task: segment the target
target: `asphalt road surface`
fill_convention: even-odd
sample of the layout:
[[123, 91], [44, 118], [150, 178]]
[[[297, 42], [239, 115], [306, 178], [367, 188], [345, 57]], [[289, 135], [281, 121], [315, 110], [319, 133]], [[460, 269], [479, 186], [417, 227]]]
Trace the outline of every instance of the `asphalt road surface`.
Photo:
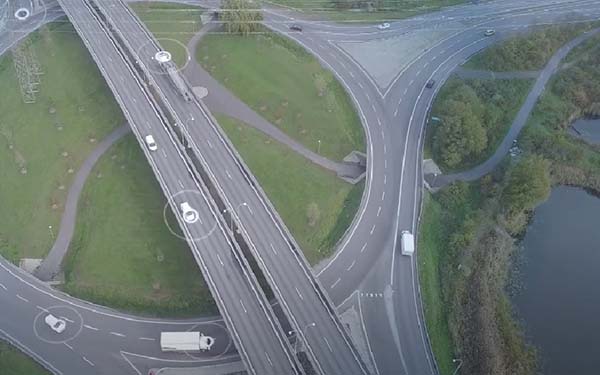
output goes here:
[[[333, 258], [318, 268], [319, 281], [335, 305], [354, 305], [361, 313], [363, 333], [367, 336], [371, 357], [379, 374], [435, 374], [436, 370], [430, 351], [422, 317], [415, 259], [399, 255], [398, 234], [403, 228], [417, 232], [420, 212], [422, 182], [421, 163], [422, 138], [428, 109], [436, 91], [454, 68], [474, 53], [530, 25], [551, 23], [576, 12], [581, 19], [597, 19], [600, 12], [598, 1], [543, 1], [524, 2], [517, 1], [494, 1], [482, 4], [470, 4], [396, 22], [387, 31], [379, 31], [373, 26], [302, 21], [300, 15], [290, 10], [270, 9], [265, 13], [268, 26], [300, 42], [339, 78], [354, 102], [365, 128], [369, 160], [366, 188], [358, 215]], [[416, 30], [446, 30], [447, 36], [423, 52], [394, 77], [393, 83], [386, 87], [379, 87], [372, 76], [377, 72], [369, 72], [351, 56], [336, 47], [339, 41], [366, 41], [408, 35]], [[35, 319], [33, 312], [27, 321], [25, 311], [12, 311], [0, 318], [0, 328], [10, 327], [10, 337], [23, 341], [49, 363], [63, 366], [65, 374], [78, 373], [78, 365], [65, 348], [34, 339], [27, 329]], [[117, 324], [111, 320], [106, 323], [109, 329], [133, 329], [125, 338], [109, 334], [105, 337], [98, 334], [94, 344], [76, 342], [78, 352], [99, 367], [126, 366], [113, 359], [109, 360], [96, 350], [99, 343], [108, 340], [104, 347], [118, 347], [135, 336], [140, 328], [130, 323]], [[15, 280], [12, 295], [0, 288], [0, 298], [6, 298], [11, 308], [18, 308], [22, 302], [31, 311], [36, 308], [16, 297], [16, 291], [24, 286], [22, 281]], [[289, 32], [289, 23], [300, 23], [305, 30], [301, 33]], [[495, 27], [497, 35], [490, 38], [483, 37], [483, 30]], [[45, 295], [34, 290], [25, 299], [33, 301]], [[431, 77], [437, 82], [432, 90], [423, 87]], [[11, 277], [5, 270], [0, 270], [0, 283]], [[92, 314], [89, 325], [103, 320]], [[147, 350], [142, 345], [132, 353], [143, 353]], [[152, 362], [137, 356], [136, 361], [140, 363]], [[241, 215], [252, 215], [240, 207]]]

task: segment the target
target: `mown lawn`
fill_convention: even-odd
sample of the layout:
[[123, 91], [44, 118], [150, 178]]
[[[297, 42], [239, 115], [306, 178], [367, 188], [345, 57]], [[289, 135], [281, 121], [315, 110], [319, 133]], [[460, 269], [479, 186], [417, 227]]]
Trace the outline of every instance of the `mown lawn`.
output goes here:
[[80, 200], [76, 233], [70, 248], [65, 268], [66, 278], [65, 290], [72, 294], [101, 304], [132, 311], [158, 315], [182, 316], [216, 312], [215, 306], [198, 267], [187, 244], [173, 235], [168, 229], [163, 219], [163, 210], [166, 200], [137, 142], [132, 135], [128, 135], [105, 154], [97, 164], [87, 182]]
[[123, 116], [89, 54], [70, 24], [63, 21], [47, 25], [29, 37], [43, 72], [36, 103], [27, 105], [23, 102], [11, 53], [7, 53], [0, 61], [0, 86], [2, 90], [0, 105], [0, 217], [0, 253], [14, 262], [23, 257], [43, 257], [50, 249], [58, 228], [67, 191], [75, 171], [100, 140], [118, 125], [123, 123]]
[[0, 340], [0, 369], [2, 375], [48, 375], [51, 374], [38, 364], [35, 361], [12, 346]]
[[[317, 166], [283, 145], [245, 124], [223, 115], [218, 115], [217, 119], [263, 188], [285, 223], [300, 245], [310, 263], [315, 264], [332, 253], [335, 245], [351, 222], [358, 208], [362, 196], [363, 184], [351, 185], [342, 181], [332, 173]], [[309, 209], [310, 204], [316, 205], [318, 213], [311, 224]]]
[[146, 3], [148, 2], [138, 2], [130, 4], [130, 6], [141, 20], [156, 37], [162, 47], [172, 53], [173, 61], [180, 67], [185, 65], [187, 59], [194, 57], [188, 55], [184, 47], [189, 41], [200, 29], [202, 25], [200, 17], [203, 12], [201, 8], [189, 5], [158, 2]]
[[341, 160], [353, 150], [364, 150], [363, 129], [348, 96], [333, 75], [322, 67], [317, 60], [292, 41], [277, 35], [267, 33], [243, 36], [220, 34], [211, 34], [204, 37], [200, 42], [196, 58], [209, 73], [227, 87], [239, 98], [286, 133], [310, 149], [317, 151], [319, 142], [321, 142], [320, 153], [333, 160]]
[[427, 327], [433, 351], [441, 374], [450, 375], [456, 366], [452, 363], [453, 355], [453, 347], [448, 326], [448, 315], [442, 296], [442, 288], [440, 276], [440, 264], [443, 260], [446, 247], [447, 230], [443, 218], [443, 208], [430, 195], [426, 193], [425, 198], [423, 215], [419, 233], [419, 246], [418, 261], [420, 283]]

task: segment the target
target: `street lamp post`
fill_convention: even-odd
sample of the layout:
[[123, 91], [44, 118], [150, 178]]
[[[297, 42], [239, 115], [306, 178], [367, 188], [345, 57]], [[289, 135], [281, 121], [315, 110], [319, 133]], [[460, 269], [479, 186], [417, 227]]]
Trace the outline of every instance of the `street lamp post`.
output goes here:
[[54, 235], [52, 229], [53, 228], [52, 225], [49, 225], [48, 227], [50, 234], [52, 240], [54, 240]]
[[[300, 336], [296, 334], [297, 333], [293, 330], [289, 330], [291, 331], [288, 331], [288, 335], [290, 335], [290, 337], [295, 334], [296, 336], [296, 338], [294, 344], [294, 354], [297, 355], [297, 353], [298, 341], [300, 340]], [[309, 327], [315, 327], [317, 323], [313, 322], [308, 324], [302, 329], [303, 334]]]
[[[227, 213], [229, 210], [229, 228], [232, 233], [233, 231], [233, 214], [234, 210], [229, 208], [225, 208], [223, 211], [223, 214]], [[249, 207], [247, 203], [248, 202], [242, 202], [236, 206], [235, 211], [239, 211], [239, 208], [242, 206]]]
[[464, 362], [460, 359], [453, 359], [452, 361], [453, 363], [457, 363], [458, 361], [458, 365], [457, 367], [453, 373], [453, 375], [456, 375], [461, 367], [462, 367], [463, 363]]
[[321, 141], [319, 138], [318, 143], [318, 148], [317, 153], [320, 154]]

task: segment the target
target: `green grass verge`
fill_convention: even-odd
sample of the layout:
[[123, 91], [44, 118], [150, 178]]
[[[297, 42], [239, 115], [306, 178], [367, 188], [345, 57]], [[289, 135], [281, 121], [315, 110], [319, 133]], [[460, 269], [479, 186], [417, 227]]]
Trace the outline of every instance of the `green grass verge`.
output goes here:
[[505, 71], [538, 70], [543, 68], [552, 56], [561, 46], [581, 33], [595, 26], [591, 23], [586, 23], [582, 24], [576, 24], [554, 25], [523, 35], [512, 38], [486, 49], [482, 52], [473, 56], [464, 66], [469, 68], [476, 69], [496, 71]]
[[435, 11], [445, 7], [467, 2], [467, 0], [385, 0], [369, 3], [355, 0], [272, 0], [272, 3], [294, 8], [306, 12], [308, 17], [315, 16], [321, 18], [338, 21], [351, 22], [381, 22], [389, 20], [408, 18], [421, 14]]
[[[311, 264], [315, 264], [332, 253], [336, 244], [352, 220], [360, 203], [363, 185], [359, 184], [353, 186], [340, 180], [337, 176], [313, 164], [298, 154], [247, 125], [223, 115], [218, 115], [217, 119], [263, 188], [285, 223], [301, 246], [306, 257]], [[309, 206], [316, 203], [318, 213], [312, 217], [314, 222], [310, 223]]]
[[310, 149], [316, 151], [321, 140], [320, 153], [330, 159], [341, 160], [353, 150], [364, 150], [363, 129], [348, 96], [334, 76], [322, 67], [317, 60], [292, 41], [273, 34], [268, 33], [245, 36], [221, 34], [209, 34], [202, 39], [197, 50], [197, 59], [208, 72], [228, 88], [239, 98], [286, 133]]
[[[163, 221], [163, 210], [166, 200], [137, 142], [131, 134], [108, 151], [96, 165], [86, 184], [80, 200], [76, 233], [70, 248], [65, 267], [66, 281], [64, 288], [67, 292], [97, 303], [127, 310], [155, 315], [182, 316], [203, 313], [214, 313], [216, 309], [202, 276], [187, 244], [173, 235]], [[170, 224], [177, 228], [174, 218]]]
[[184, 66], [188, 58], [194, 58], [186, 53], [186, 48], [189, 41], [200, 29], [202, 25], [200, 17], [204, 10], [200, 8], [188, 5], [159, 2], [139, 2], [130, 5], [140, 19], [156, 37], [162, 48], [171, 52], [173, 60], [180, 67]]
[[51, 247], [59, 225], [67, 190], [78, 167], [96, 145], [95, 141], [101, 139], [116, 126], [123, 123], [123, 116], [93, 61], [70, 24], [61, 21], [43, 27], [29, 37], [43, 71], [36, 104], [23, 104], [12, 56], [8, 54], [0, 60], [0, 86], [2, 90], [0, 105], [0, 174], [2, 181], [0, 185], [0, 254], [14, 262], [23, 257], [42, 258]]
[[32, 359], [12, 346], [4, 342], [0, 341], [0, 368], [2, 375], [48, 375], [51, 374], [38, 364]]
[[424, 198], [423, 213], [418, 242], [419, 246], [419, 275], [426, 322], [432, 348], [441, 374], [450, 375], [456, 366], [452, 363], [453, 355], [453, 345], [448, 326], [448, 319], [447, 312], [442, 295], [442, 288], [440, 276], [440, 265], [444, 259], [444, 251], [446, 246], [447, 230], [443, 217], [443, 210], [439, 203], [432, 199], [431, 195], [427, 193]]

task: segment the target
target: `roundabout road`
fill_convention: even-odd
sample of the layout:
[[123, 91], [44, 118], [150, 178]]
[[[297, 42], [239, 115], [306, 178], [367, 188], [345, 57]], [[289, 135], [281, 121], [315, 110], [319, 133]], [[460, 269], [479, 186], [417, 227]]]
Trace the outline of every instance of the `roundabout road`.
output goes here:
[[[354, 306], [359, 313], [370, 357], [378, 374], [436, 374], [436, 366], [431, 354], [422, 317], [415, 258], [398, 255], [398, 233], [405, 229], [418, 232], [423, 177], [421, 171], [422, 141], [428, 111], [436, 92], [456, 66], [478, 51], [531, 25], [565, 22], [564, 15], [579, 16], [569, 22], [600, 18], [600, 4], [594, 0], [575, 0], [563, 1], [535, 0], [523, 5], [518, 1], [497, 1], [459, 6], [393, 23], [389, 30], [381, 31], [372, 26], [309, 21], [302, 21], [302, 14], [289, 9], [271, 8], [265, 10], [265, 24], [301, 44], [337, 76], [354, 102], [364, 127], [367, 141], [368, 169], [366, 186], [359, 212], [332, 258], [317, 267], [319, 278], [336, 305]], [[156, 365], [156, 357], [184, 366], [198, 365], [204, 362], [190, 362], [190, 357], [161, 354], [156, 340], [162, 330], [185, 330], [199, 323], [203, 332], [214, 332], [218, 342], [229, 342], [219, 321], [167, 321], [138, 318], [71, 298], [46, 286], [2, 260], [0, 264], [0, 305], [6, 306], [0, 318], [0, 334], [20, 347], [56, 373], [72, 374], [117, 373], [135, 373]], [[360, 59], [338, 47], [343, 42], [366, 43], [403, 36], [409, 38], [415, 31], [443, 31], [444, 37], [424, 50], [394, 76], [389, 85], [381, 88], [373, 77], [377, 74], [359, 63]], [[82, 328], [80, 332], [70, 332], [68, 342], [52, 343], [42, 340], [48, 332], [37, 331], [36, 315], [54, 305], [76, 324], [79, 318], [69, 307], [81, 314]], [[201, 360], [212, 363], [233, 360], [233, 347], [225, 345], [225, 355]], [[300, 33], [289, 32], [289, 23], [301, 23], [304, 31]], [[131, 356], [136, 356], [136, 363], [149, 363], [144, 369], [132, 369]], [[483, 37], [483, 31], [488, 28], [497, 29], [496, 37]], [[426, 89], [425, 84], [431, 78], [437, 82], [433, 89]], [[216, 5], [200, 1], [174, 1], [211, 6]], [[390, 63], [395, 55], [391, 52]]]

